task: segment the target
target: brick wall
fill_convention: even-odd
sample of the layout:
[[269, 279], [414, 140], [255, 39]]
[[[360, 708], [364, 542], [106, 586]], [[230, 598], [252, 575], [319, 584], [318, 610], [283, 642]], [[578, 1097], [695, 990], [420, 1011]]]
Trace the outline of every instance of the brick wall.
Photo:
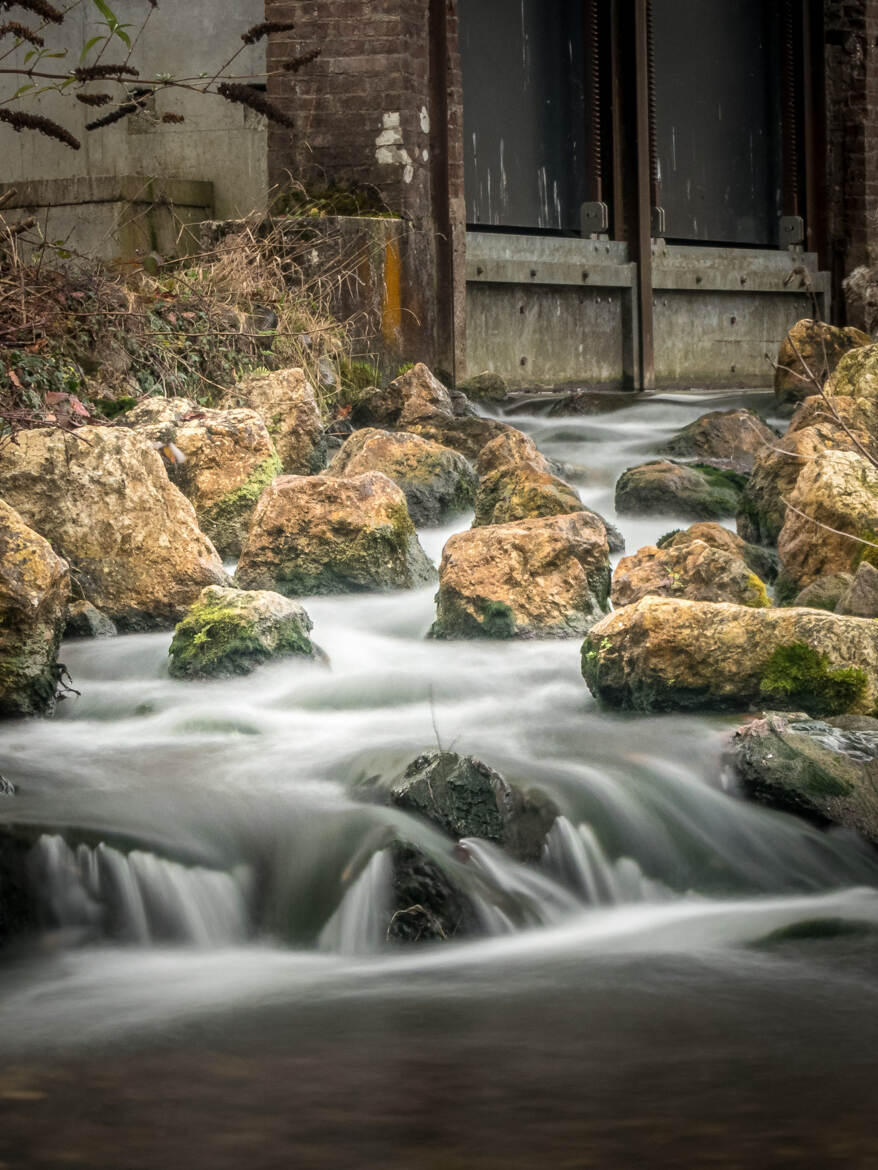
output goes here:
[[295, 120], [294, 131], [272, 125], [269, 140], [269, 181], [282, 187], [289, 175], [310, 189], [353, 184], [377, 189], [388, 208], [406, 220], [409, 227], [401, 253], [402, 305], [397, 348], [401, 357], [422, 359], [453, 371], [455, 357], [452, 349], [455, 275], [451, 258], [454, 248], [462, 247], [463, 220], [463, 178], [462, 149], [448, 140], [458, 133], [462, 118], [459, 75], [456, 65], [456, 0], [266, 0], [266, 20], [295, 22], [295, 30], [271, 37], [268, 68], [271, 75], [294, 56], [319, 48], [320, 57], [298, 73], [278, 74], [269, 80], [269, 97]]

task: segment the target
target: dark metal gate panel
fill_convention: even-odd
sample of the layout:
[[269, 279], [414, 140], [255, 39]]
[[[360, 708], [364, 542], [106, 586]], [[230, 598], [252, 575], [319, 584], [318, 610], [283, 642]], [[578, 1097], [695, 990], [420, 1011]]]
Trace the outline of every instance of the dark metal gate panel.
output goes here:
[[779, 18], [774, 0], [653, 0], [658, 155], [660, 170], [660, 199], [666, 213], [666, 236], [680, 240], [777, 246], [781, 210], [781, 126]]
[[585, 155], [584, 38], [582, 0], [460, 0], [460, 40], [464, 90], [465, 172], [467, 219], [470, 224], [524, 228], [578, 230], [580, 207], [586, 196]]

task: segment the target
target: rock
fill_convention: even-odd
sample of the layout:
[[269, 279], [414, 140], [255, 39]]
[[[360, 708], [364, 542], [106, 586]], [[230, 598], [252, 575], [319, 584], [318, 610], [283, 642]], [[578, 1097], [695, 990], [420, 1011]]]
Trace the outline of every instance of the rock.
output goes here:
[[814, 608], [835, 612], [841, 599], [845, 596], [853, 581], [853, 576], [849, 573], [838, 573], [824, 576], [817, 579], [800, 591], [796, 596], [792, 604], [797, 608]]
[[[833, 439], [828, 445], [842, 449], [858, 449], [857, 444], [878, 459], [878, 400], [855, 397], [824, 397], [816, 395], [805, 399], [800, 403], [790, 421], [787, 435], [815, 426], [821, 427], [828, 438]], [[785, 440], [780, 440], [779, 445], [783, 447]]]
[[1, 775], [0, 776], [0, 797], [14, 797], [16, 794], [16, 788], [12, 781]]
[[418, 363], [382, 390], [376, 388], [370, 393], [366, 393], [354, 407], [352, 413], [355, 423], [360, 426], [389, 427], [407, 430], [410, 424], [431, 418], [436, 414], [454, 417], [454, 408], [451, 394], [423, 363]]
[[221, 404], [224, 408], [249, 407], [260, 415], [265, 423], [285, 473], [297, 475], [315, 474], [325, 466], [327, 451], [323, 422], [316, 393], [302, 368], [290, 368], [263, 375], [251, 375], [224, 396]]
[[213, 544], [199, 531], [192, 505], [169, 480], [158, 454], [147, 440], [128, 428], [88, 426], [73, 433], [50, 429], [24, 431], [5, 451], [0, 466], [0, 493], [67, 561], [82, 595], [122, 629], [146, 629], [173, 625], [207, 585], [229, 583]]
[[727, 756], [727, 761], [748, 794], [761, 802], [804, 816], [821, 824], [835, 824], [856, 830], [875, 844], [878, 840], [878, 719], [860, 720], [856, 729], [846, 729], [844, 719], [812, 720], [802, 713], [788, 715], [772, 712], [740, 729], [733, 736]]
[[[265, 424], [259, 414], [247, 408], [216, 410], [192, 407], [185, 399], [166, 400], [165, 417], [156, 418], [158, 412], [149, 400], [128, 413], [126, 420], [162, 451], [171, 444], [171, 459], [164, 459], [170, 478], [192, 502], [200, 526], [222, 557], [238, 557], [247, 533], [250, 521], [261, 493], [281, 471], [281, 463]], [[180, 405], [172, 417], [171, 411], [175, 403]]]
[[878, 617], [878, 570], [869, 561], [863, 561], [858, 568], [855, 576], [848, 589], [841, 598], [835, 611], [840, 614], [874, 619]]
[[[50, 712], [53, 708], [59, 675], [57, 654], [62, 634], [70, 588], [68, 566], [52, 549], [49, 543], [29, 527], [19, 513], [0, 499], [0, 717], [28, 716]], [[8, 456], [8, 446], [3, 453], [4, 463]]]
[[591, 513], [580, 512], [567, 515], [477, 528], [454, 536], [445, 544], [440, 571], [437, 618], [430, 634], [439, 638], [505, 638], [566, 637], [585, 631], [606, 612], [610, 581], [609, 552], [603, 523]]
[[515, 429], [495, 419], [480, 417], [450, 417], [436, 413], [408, 426], [405, 429], [458, 451], [472, 462], [476, 461], [485, 444]]
[[288, 655], [316, 656], [309, 635], [313, 624], [301, 604], [275, 593], [264, 591], [249, 592], [215, 586], [206, 588], [175, 630], [169, 652], [171, 677], [183, 679], [218, 677], [246, 674], [268, 660]]
[[479, 476], [483, 477], [499, 470], [506, 470], [517, 465], [526, 464], [535, 467], [544, 472], [550, 471], [550, 465], [539, 451], [534, 441], [522, 431], [509, 427], [489, 442], [479, 451], [476, 460], [476, 470]]
[[738, 532], [744, 540], [757, 544], [775, 544], [785, 521], [786, 507], [784, 500], [789, 499], [804, 467], [825, 450], [853, 450], [856, 444], [830, 419], [826, 418], [811, 426], [789, 431], [784, 437], [777, 440], [775, 446], [758, 457], [741, 499], [737, 515]]
[[81, 600], [71, 604], [68, 609], [64, 634], [64, 638], [104, 638], [116, 636], [118, 631], [114, 623], [88, 601]]
[[754, 706], [806, 710], [813, 715], [873, 712], [878, 698], [878, 624], [858, 618], [841, 617], [811, 609], [753, 609], [737, 605], [648, 597], [611, 615], [589, 630], [583, 646], [582, 671], [592, 694], [612, 706], [643, 711], [688, 710], [739, 710]]
[[725, 552], [744, 561], [756, 575], [764, 581], [772, 582], [777, 576], [779, 564], [776, 554], [770, 550], [759, 545], [749, 544], [736, 534], [716, 522], [704, 521], [695, 524], [684, 530], [679, 530], [668, 534], [657, 542], [659, 548], [673, 547], [679, 548], [698, 540], [711, 547]]
[[679, 546], [671, 545], [663, 549], [648, 545], [635, 555], [621, 559], [614, 573], [611, 596], [614, 606], [618, 607], [632, 604], [649, 595], [684, 598], [698, 601], [729, 602], [762, 609], [771, 604], [763, 582], [740, 557], [696, 540]]
[[457, 452], [412, 434], [371, 429], [356, 431], [346, 442], [328, 467], [328, 474], [337, 477], [351, 477], [371, 471], [382, 472], [400, 487], [406, 498], [409, 512], [414, 525], [435, 525], [473, 505], [477, 481], [474, 472], [465, 458]]
[[534, 862], [540, 859], [546, 836], [558, 815], [558, 810], [551, 801], [534, 791], [526, 793], [507, 783], [499, 773], [474, 757], [463, 757], [454, 752], [434, 751], [420, 756], [409, 765], [404, 774], [391, 788], [391, 799], [396, 806], [425, 817], [455, 839], [475, 837], [494, 842], [519, 861]]
[[483, 372], [467, 379], [459, 385], [458, 389], [468, 397], [476, 401], [501, 402], [506, 398], [508, 390], [507, 383], [500, 375], [490, 372]]
[[418, 542], [402, 491], [386, 476], [376, 471], [349, 478], [281, 476], [267, 489], [260, 500], [238, 565], [237, 580], [246, 589], [274, 589], [287, 596], [367, 590], [409, 589], [435, 579], [435, 570]]
[[825, 451], [812, 460], [803, 470], [789, 499], [790, 505], [777, 543], [781, 561], [783, 590], [801, 589], [822, 576], [839, 572], [854, 572], [864, 559], [878, 559], [878, 526], [878, 468], [855, 452]]
[[743, 484], [743, 478], [711, 468], [704, 468], [662, 460], [638, 466], [625, 472], [616, 484], [616, 509], [619, 513], [648, 515], [653, 514], [679, 515], [695, 519], [712, 519], [735, 514], [739, 506]]
[[847, 351], [871, 344], [871, 338], [859, 330], [849, 327], [841, 328], [804, 318], [793, 327], [781, 344], [775, 376], [775, 396], [780, 405], [793, 403], [814, 393], [814, 387], [806, 379], [805, 372], [796, 349], [812, 371], [822, 382], [833, 373]]
[[870, 337], [868, 341], [844, 354], [826, 384], [825, 391], [831, 397], [848, 397], [874, 400], [878, 399], [878, 344], [873, 344]]
[[583, 510], [583, 505], [577, 493], [561, 479], [541, 469], [538, 463], [519, 463], [513, 466], [498, 469], [485, 475], [479, 480], [475, 498], [475, 511], [474, 526], [501, 524], [517, 520], [574, 513]]
[[404, 944], [443, 941], [473, 937], [483, 933], [476, 909], [471, 900], [449, 877], [443, 869], [420, 850], [405, 842], [394, 842], [390, 849], [392, 880], [390, 919], [386, 934], [387, 942]]
[[674, 459], [693, 460], [701, 464], [745, 474], [752, 471], [756, 456], [768, 445], [772, 445], [777, 439], [776, 433], [764, 423], [758, 415], [749, 410], [740, 409], [706, 413], [686, 427], [662, 448], [661, 453]]

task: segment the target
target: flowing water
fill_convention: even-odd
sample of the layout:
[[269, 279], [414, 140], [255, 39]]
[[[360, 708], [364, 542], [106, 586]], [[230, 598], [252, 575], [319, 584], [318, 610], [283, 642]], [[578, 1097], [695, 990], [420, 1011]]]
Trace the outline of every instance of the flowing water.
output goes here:
[[[28, 874], [39, 892], [44, 928], [36, 944], [6, 952], [0, 976], [0, 1167], [398, 1167], [405, 1170], [619, 1166], [878, 1167], [873, 1141], [878, 997], [878, 855], [849, 833], [826, 833], [739, 799], [721, 765], [723, 742], [736, 719], [691, 716], [633, 717], [600, 710], [581, 681], [578, 641], [445, 643], [428, 641], [434, 588], [396, 595], [317, 598], [305, 601], [329, 664], [284, 660], [242, 679], [198, 684], [167, 677], [167, 633], [65, 644], [62, 655], [78, 690], [49, 721], [6, 724], [0, 733], [0, 771], [19, 791], [0, 800], [0, 818], [33, 828]], [[480, 756], [513, 782], [547, 792], [561, 809], [540, 866], [521, 866], [484, 841], [447, 842], [437, 831], [365, 794], [435, 744]], [[613, 519], [613, 486], [620, 471], [648, 457], [666, 437], [708, 409], [740, 405], [741, 395], [666, 395], [593, 417], [556, 419], [519, 411], [514, 419], [575, 482], [587, 504]], [[443, 865], [473, 898], [484, 938], [409, 950], [385, 944], [392, 840], [409, 840]], [[620, 521], [630, 552], [684, 521], [669, 516]], [[421, 533], [434, 558], [466, 517], [447, 530]]]

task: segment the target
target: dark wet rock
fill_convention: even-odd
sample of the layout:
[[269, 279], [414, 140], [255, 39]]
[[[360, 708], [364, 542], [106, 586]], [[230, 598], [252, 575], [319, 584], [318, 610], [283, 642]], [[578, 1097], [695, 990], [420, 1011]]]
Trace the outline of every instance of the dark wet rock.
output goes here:
[[864, 716], [817, 720], [801, 713], [785, 714], [771, 712], [735, 732], [726, 758], [747, 793], [759, 801], [801, 815], [822, 824], [836, 824], [856, 830], [878, 844], [878, 719]]
[[475, 936], [482, 932], [473, 902], [449, 877], [445, 870], [421, 851], [408, 843], [396, 842], [390, 848], [392, 875], [391, 914], [386, 937], [389, 942], [406, 944], [444, 941]]
[[777, 435], [756, 413], [744, 409], [709, 412], [688, 425], [662, 448], [661, 453], [674, 459], [695, 461], [699, 463], [744, 474], [751, 472], [757, 455], [767, 446], [775, 442]]
[[64, 634], [65, 638], [102, 638], [113, 637], [117, 635], [117, 628], [111, 620], [88, 601], [82, 600], [71, 604], [68, 609]]
[[[553, 400], [548, 411], [549, 417], [582, 416], [599, 415], [617, 411], [634, 405], [637, 399], [634, 394], [599, 391], [582, 391], [576, 390]], [[534, 403], [528, 402], [523, 409], [532, 412]]]
[[821, 609], [831, 612], [836, 612], [839, 603], [848, 591], [853, 581], [853, 576], [849, 573], [838, 573], [826, 575], [817, 579], [800, 591], [795, 597], [792, 603], [793, 607], [800, 608], [814, 608]]
[[519, 861], [536, 861], [540, 858], [547, 834], [559, 812], [550, 800], [536, 791], [523, 792], [515, 786], [508, 784], [500, 774], [475, 757], [463, 757], [453, 752], [433, 751], [416, 758], [391, 789], [391, 800], [399, 807], [418, 814], [433, 822], [454, 838], [475, 837], [494, 842]]
[[478, 401], [501, 402], [506, 398], [508, 390], [507, 384], [503, 378], [498, 374], [486, 371], [468, 378], [458, 385], [458, 389], [469, 398]]
[[836, 612], [847, 615], [868, 618], [878, 618], [878, 570], [870, 562], [865, 561], [859, 565], [856, 574], [836, 608]]
[[743, 477], [716, 469], [661, 460], [629, 469], [620, 478], [616, 486], [616, 510], [623, 514], [664, 514], [684, 516], [693, 519], [712, 519], [735, 515], [739, 507], [745, 481]]
[[871, 345], [872, 340], [868, 334], [851, 327], [838, 327], [809, 319], [803, 319], [793, 326], [781, 344], [775, 376], [775, 395], [779, 405], [790, 405], [816, 392], [801, 361], [822, 383], [833, 373], [846, 353], [859, 347]]
[[12, 781], [8, 780], [4, 775], [0, 775], [0, 796], [5, 797], [11, 797], [16, 795], [16, 788]]

